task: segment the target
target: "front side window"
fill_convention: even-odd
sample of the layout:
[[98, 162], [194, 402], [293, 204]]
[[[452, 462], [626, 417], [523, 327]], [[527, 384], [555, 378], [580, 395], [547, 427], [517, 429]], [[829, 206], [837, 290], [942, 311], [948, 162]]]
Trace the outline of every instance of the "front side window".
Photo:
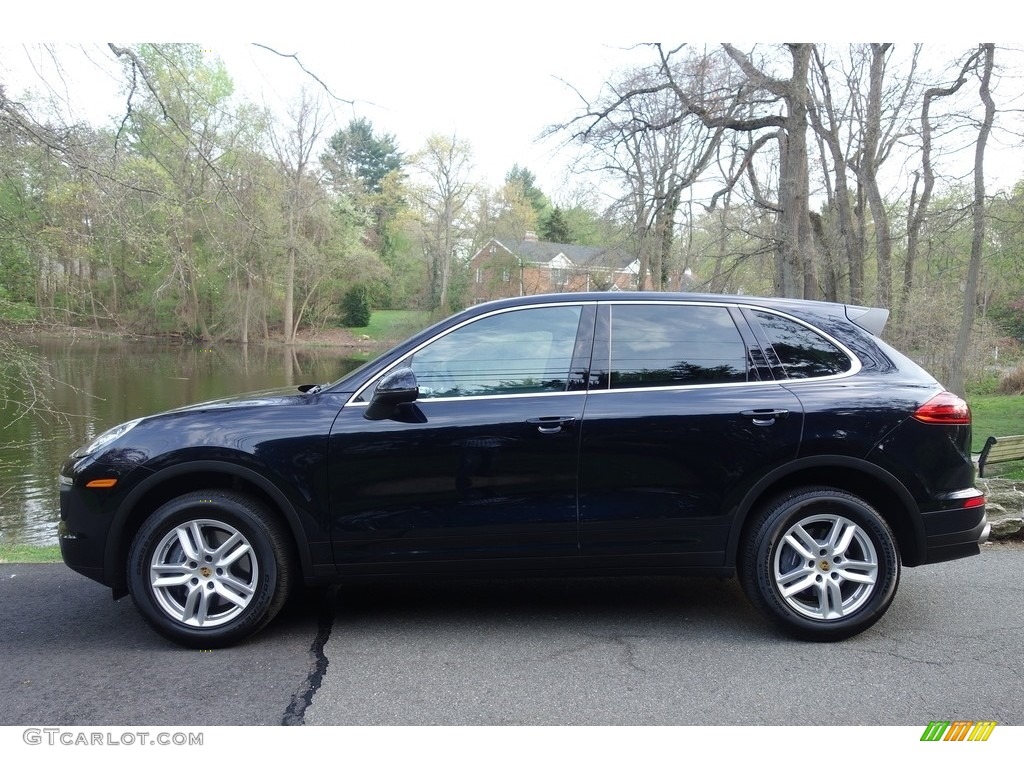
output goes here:
[[715, 306], [660, 304], [644, 305], [612, 305], [607, 345], [609, 350], [608, 379], [610, 388], [656, 387], [743, 382], [747, 380], [746, 346], [727, 308]]
[[844, 373], [852, 368], [851, 358], [831, 342], [812, 329], [788, 318], [768, 312], [756, 311], [753, 314], [759, 322], [788, 378], [793, 379], [813, 378]]
[[421, 398], [429, 398], [562, 392], [568, 389], [569, 374], [581, 312], [580, 306], [536, 307], [502, 313], [477, 320], [455, 330], [421, 348], [407, 362], [416, 374]]

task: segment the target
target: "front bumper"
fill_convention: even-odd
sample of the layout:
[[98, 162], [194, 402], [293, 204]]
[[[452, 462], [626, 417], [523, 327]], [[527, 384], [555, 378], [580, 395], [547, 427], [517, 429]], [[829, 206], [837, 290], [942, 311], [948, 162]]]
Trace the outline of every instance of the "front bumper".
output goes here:
[[67, 566], [87, 577], [107, 586], [111, 585], [105, 573], [104, 562], [111, 515], [98, 508], [95, 497], [97, 493], [61, 484], [60, 493], [61, 520], [58, 524], [57, 534], [62, 557]]

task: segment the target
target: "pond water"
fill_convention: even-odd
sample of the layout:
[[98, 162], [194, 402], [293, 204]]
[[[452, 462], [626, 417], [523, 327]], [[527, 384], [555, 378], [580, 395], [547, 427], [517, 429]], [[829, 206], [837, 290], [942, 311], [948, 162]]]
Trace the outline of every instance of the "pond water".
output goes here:
[[56, 544], [56, 526], [59, 519], [58, 471], [69, 453], [107, 428], [133, 418], [192, 403], [245, 392], [333, 381], [361, 363], [346, 357], [350, 350], [323, 347], [297, 348], [230, 345], [210, 347], [118, 341], [43, 341], [23, 344], [38, 360], [55, 383], [42, 387], [50, 406], [50, 412], [19, 416], [14, 407], [0, 404], [0, 542], [42, 545]]

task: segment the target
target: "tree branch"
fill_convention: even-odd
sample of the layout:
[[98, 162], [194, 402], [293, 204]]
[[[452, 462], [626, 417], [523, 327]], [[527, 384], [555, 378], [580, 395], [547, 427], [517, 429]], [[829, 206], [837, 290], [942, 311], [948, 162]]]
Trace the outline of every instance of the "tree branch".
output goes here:
[[337, 101], [351, 105], [355, 104], [355, 100], [346, 99], [336, 96], [330, 89], [323, 80], [304, 66], [298, 57], [297, 53], [286, 54], [264, 44], [258, 43], [251, 44], [281, 57], [293, 59], [302, 71], [314, 79], [324, 90], [331, 98]]

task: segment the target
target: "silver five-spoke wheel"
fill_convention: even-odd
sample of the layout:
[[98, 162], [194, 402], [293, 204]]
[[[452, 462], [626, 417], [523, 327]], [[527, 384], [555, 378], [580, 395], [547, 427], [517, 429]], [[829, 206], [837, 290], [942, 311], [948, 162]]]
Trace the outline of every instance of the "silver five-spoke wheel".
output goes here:
[[749, 524], [737, 565], [742, 584], [751, 601], [789, 633], [801, 638], [815, 640], [836, 640], [850, 637], [875, 623], [888, 610], [899, 583], [900, 563], [896, 537], [886, 519], [864, 499], [842, 489], [820, 486], [793, 489], [765, 502]]
[[875, 548], [866, 532], [851, 520], [835, 514], [820, 514], [798, 521], [785, 532], [775, 552], [773, 563], [774, 580], [782, 597], [796, 612], [813, 619], [838, 619], [859, 609], [871, 596], [878, 574], [878, 559]]
[[206, 519], [190, 520], [170, 530], [156, 546], [149, 567], [150, 581], [157, 603], [174, 620], [193, 627], [213, 627], [225, 624], [238, 616], [251, 603], [259, 577], [259, 566], [249, 542], [237, 529], [221, 521]]
[[272, 509], [251, 496], [229, 490], [211, 489], [185, 493], [164, 503], [145, 520], [134, 537], [128, 555], [128, 587], [143, 616], [159, 632], [180, 644], [207, 649], [229, 645], [258, 631], [276, 615], [288, 597], [294, 559], [292, 544], [282, 520]]

